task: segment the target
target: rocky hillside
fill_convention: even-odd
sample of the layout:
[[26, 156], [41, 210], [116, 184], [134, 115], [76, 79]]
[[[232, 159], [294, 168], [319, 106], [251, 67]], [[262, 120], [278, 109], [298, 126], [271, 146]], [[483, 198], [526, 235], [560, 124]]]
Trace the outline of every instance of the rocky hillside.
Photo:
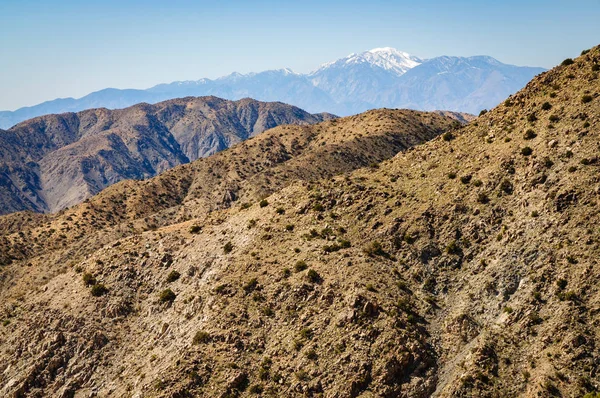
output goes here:
[[82, 201], [112, 184], [125, 179], [142, 179], [154, 176], [172, 167], [210, 155], [273, 127], [284, 124], [311, 124], [334, 118], [327, 114], [312, 115], [298, 108], [280, 103], [266, 103], [248, 99], [232, 102], [213, 97], [193, 98], [189, 97], [159, 103], [155, 105], [141, 104], [121, 110], [94, 109], [81, 112], [39, 117], [22, 123], [6, 131], [0, 131], [0, 214], [23, 210], [56, 211]]
[[[55, 215], [15, 214], [1, 218], [3, 266], [0, 299], [4, 303], [0, 336], [0, 393], [7, 396], [72, 396], [189, 397], [193, 396], [462, 397], [579, 397], [599, 390], [600, 275], [598, 150], [600, 129], [600, 46], [534, 79], [526, 88], [460, 130], [448, 130], [438, 138], [358, 170], [341, 167], [359, 156], [347, 151], [390, 129], [394, 115], [406, 132], [424, 134], [429, 122], [441, 129], [447, 122], [439, 115], [383, 111], [315, 126], [309, 150], [282, 162], [280, 140], [304, 129], [277, 128], [235, 147], [267, 146], [248, 158], [210, 168], [221, 192], [235, 192], [210, 211], [207, 189], [195, 177], [208, 161], [236, 150], [173, 169], [150, 181], [118, 183], [85, 203]], [[237, 191], [229, 183], [239, 178]], [[324, 179], [311, 178], [324, 170]]]

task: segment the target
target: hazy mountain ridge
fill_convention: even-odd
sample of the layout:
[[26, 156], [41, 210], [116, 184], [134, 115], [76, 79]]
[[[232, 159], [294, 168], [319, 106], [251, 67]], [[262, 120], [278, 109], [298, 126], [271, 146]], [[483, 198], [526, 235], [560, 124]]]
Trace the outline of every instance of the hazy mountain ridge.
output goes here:
[[[506, 65], [490, 57], [440, 57], [424, 60], [391, 48], [378, 48], [325, 64], [313, 72], [305, 75], [295, 73], [287, 68], [243, 75], [236, 73], [213, 80], [209, 79], [161, 84], [145, 90], [129, 90], [107, 89], [92, 93], [79, 99], [61, 99], [17, 110], [0, 112], [0, 128], [7, 128], [21, 121], [40, 115], [52, 113], [74, 112], [91, 108], [104, 107], [113, 109], [126, 107], [142, 102], [153, 103], [179, 97], [212, 95], [232, 100], [249, 97], [264, 101], [280, 101], [294, 105], [313, 113], [328, 112], [340, 115], [349, 115], [380, 107], [428, 110], [442, 109], [477, 114], [481, 109], [494, 107], [504, 98], [522, 88], [526, 82], [545, 69]], [[447, 75], [440, 78], [442, 72]]]
[[43, 116], [21, 123], [6, 131], [0, 131], [0, 185], [3, 189], [0, 195], [1, 213], [24, 210], [55, 211], [80, 202], [108, 186], [124, 179], [141, 179], [154, 176], [172, 167], [213, 154], [263, 131], [282, 124], [310, 124], [334, 118], [329, 114], [312, 115], [298, 108], [280, 103], [266, 103], [248, 99], [233, 102], [214, 97], [193, 98], [187, 97], [151, 105], [142, 104], [120, 110], [94, 109], [73, 113]]

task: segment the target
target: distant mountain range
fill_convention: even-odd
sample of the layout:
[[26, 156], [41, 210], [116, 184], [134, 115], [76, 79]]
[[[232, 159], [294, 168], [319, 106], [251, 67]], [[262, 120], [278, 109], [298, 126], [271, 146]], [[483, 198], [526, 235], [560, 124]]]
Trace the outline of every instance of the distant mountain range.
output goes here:
[[357, 113], [376, 108], [407, 108], [421, 110], [445, 110], [474, 113], [493, 107], [508, 96], [522, 88], [530, 80], [545, 69], [534, 67], [522, 67], [504, 64], [489, 56], [461, 57], [443, 56], [425, 60], [388, 47], [375, 49], [343, 58], [323, 65], [312, 73], [300, 74], [284, 69], [245, 74], [236, 73], [216, 79], [201, 79], [197, 81], [181, 81], [168, 84], [161, 84], [145, 90], [110, 88], [95, 92], [78, 99], [59, 99], [16, 110], [0, 112], [0, 128], [8, 128], [24, 120], [51, 113], [77, 112], [87, 109], [103, 107], [113, 109], [124, 108], [141, 102], [154, 103], [179, 97], [212, 95], [232, 100], [236, 100], [248, 97], [263, 101], [280, 101], [300, 107], [312, 113], [329, 112], [343, 116]]
[[[158, 103], [154, 105], [142, 104], [120, 110], [92, 109], [80, 112], [38, 117], [21, 123], [6, 131], [0, 130], [0, 214], [23, 210], [46, 212], [59, 210], [82, 201], [110, 185], [125, 179], [142, 179], [154, 176], [168, 169], [215, 153], [273, 127], [285, 124], [308, 125], [336, 118], [328, 114], [313, 115], [293, 106], [280, 103], [269, 103], [248, 99], [233, 102], [214, 97], [192, 98], [188, 97]], [[457, 119], [461, 116], [449, 115]]]

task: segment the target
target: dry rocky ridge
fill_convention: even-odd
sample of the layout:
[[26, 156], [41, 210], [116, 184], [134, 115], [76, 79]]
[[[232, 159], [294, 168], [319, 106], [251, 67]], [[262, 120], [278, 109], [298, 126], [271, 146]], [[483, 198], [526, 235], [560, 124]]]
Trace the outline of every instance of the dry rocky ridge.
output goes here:
[[214, 97], [189, 97], [162, 102], [154, 105], [140, 104], [122, 110], [92, 109], [80, 112], [38, 117], [21, 123], [6, 131], [0, 130], [0, 215], [23, 210], [54, 212], [79, 203], [110, 185], [125, 179], [142, 179], [152, 177], [168, 169], [215, 153], [273, 127], [284, 124], [312, 124], [333, 118], [330, 114], [313, 115], [293, 106], [280, 103], [268, 103], [247, 99], [229, 101]]
[[[600, 132], [600, 46], [534, 79], [527, 87], [458, 131], [443, 116], [407, 111], [378, 111], [308, 127], [278, 127], [219, 154], [168, 171], [151, 180], [120, 182], [80, 205], [53, 215], [17, 213], [0, 218], [0, 299], [3, 304], [0, 331], [0, 394], [7, 396], [71, 396], [190, 397], [194, 396], [455, 397], [578, 397], [600, 390], [598, 334], [600, 330], [599, 256], [600, 252], [598, 152]], [[396, 157], [370, 153], [405, 138]], [[407, 135], [390, 136], [400, 125]]]

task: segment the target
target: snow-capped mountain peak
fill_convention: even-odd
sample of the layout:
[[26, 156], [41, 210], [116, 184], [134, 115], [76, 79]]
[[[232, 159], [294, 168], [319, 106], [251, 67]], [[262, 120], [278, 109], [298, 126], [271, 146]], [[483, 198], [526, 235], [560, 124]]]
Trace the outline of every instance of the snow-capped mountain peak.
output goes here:
[[368, 64], [372, 67], [380, 68], [393, 73], [399, 76], [416, 66], [422, 63], [422, 60], [405, 52], [399, 51], [390, 47], [377, 48], [357, 54], [353, 53], [344, 58], [339, 59], [335, 61], [324, 64], [316, 71], [312, 74], [316, 74], [330, 68], [342, 68], [354, 65]]

